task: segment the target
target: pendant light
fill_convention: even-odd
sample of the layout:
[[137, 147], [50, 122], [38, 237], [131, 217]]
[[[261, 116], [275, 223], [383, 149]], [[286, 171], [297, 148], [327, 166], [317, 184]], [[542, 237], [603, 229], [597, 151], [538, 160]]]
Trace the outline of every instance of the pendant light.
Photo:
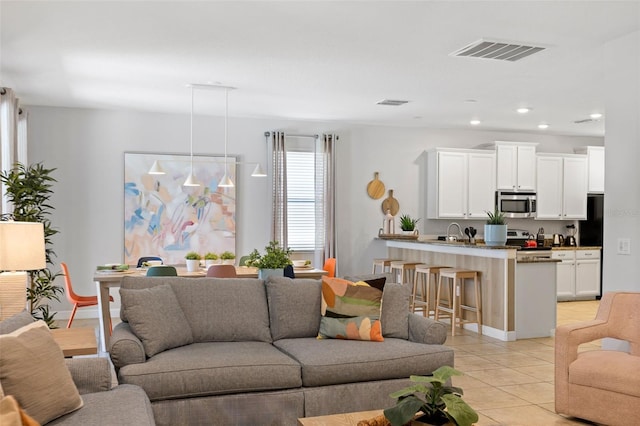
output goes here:
[[194, 89], [193, 85], [190, 85], [191, 91], [191, 102], [190, 125], [190, 172], [188, 176], [183, 185], [183, 186], [196, 187], [200, 185], [195, 178], [193, 174], [193, 126], [194, 94]]
[[224, 188], [234, 187], [235, 186], [233, 182], [228, 175], [227, 156], [228, 129], [228, 90], [230, 90], [226, 87], [224, 88], [225, 94], [225, 107], [224, 130], [224, 162], [225, 172], [223, 177], [218, 186]]
[[148, 174], [155, 175], [162, 175], [166, 174], [166, 173], [161, 166], [159, 161], [157, 160], [155, 160], [151, 168], [148, 172]]

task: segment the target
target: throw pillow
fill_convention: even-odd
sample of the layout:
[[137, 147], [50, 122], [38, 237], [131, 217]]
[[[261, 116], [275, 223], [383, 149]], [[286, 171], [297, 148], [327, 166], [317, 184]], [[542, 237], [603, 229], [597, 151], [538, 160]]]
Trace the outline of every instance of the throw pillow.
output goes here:
[[0, 381], [5, 394], [14, 396], [22, 408], [39, 423], [44, 424], [82, 407], [83, 403], [69, 371], [65, 363], [62, 351], [53, 338], [46, 323], [38, 320], [11, 333], [0, 336]]
[[320, 330], [318, 336], [320, 338], [337, 338], [353, 340], [383, 341], [380, 317], [382, 291], [372, 287], [363, 282], [353, 283], [344, 279], [323, 277], [322, 282], [322, 298]]
[[31, 314], [24, 309], [23, 311], [12, 316], [0, 322], [0, 334], [7, 334], [17, 330], [22, 327], [31, 324], [35, 321]]
[[23, 411], [13, 396], [5, 396], [0, 401], [0, 425], [5, 426], [41, 426], [34, 419]]
[[165, 350], [189, 344], [194, 342], [191, 328], [178, 301], [172, 288], [168, 283], [150, 288], [133, 290], [120, 288], [120, 292], [122, 303], [122, 308], [126, 313], [129, 325], [134, 333], [141, 341], [147, 356], [151, 357]]
[[296, 338], [313, 337], [318, 335], [320, 320], [319, 310], [321, 309], [321, 280], [307, 279], [293, 279], [285, 277], [270, 276], [265, 282], [268, 302], [271, 334], [274, 341], [287, 338]]

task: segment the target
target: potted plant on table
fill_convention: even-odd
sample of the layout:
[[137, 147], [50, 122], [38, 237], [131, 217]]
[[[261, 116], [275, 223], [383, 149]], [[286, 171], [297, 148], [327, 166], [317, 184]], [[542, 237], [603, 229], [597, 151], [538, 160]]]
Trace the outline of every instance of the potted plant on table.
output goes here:
[[229, 251], [224, 251], [220, 256], [221, 259], [223, 264], [231, 264], [231, 265], [235, 263], [235, 254]]
[[488, 219], [484, 227], [484, 240], [486, 245], [491, 246], [503, 246], [506, 244], [507, 236], [507, 226], [504, 214], [496, 208], [493, 212], [487, 212]]
[[258, 274], [260, 279], [266, 279], [269, 275], [282, 276], [284, 275], [284, 268], [288, 265], [292, 265], [292, 261], [290, 259], [291, 250], [280, 247], [279, 242], [277, 241], [271, 241], [268, 246], [265, 247], [265, 254], [261, 255], [256, 248], [250, 253], [246, 265], [251, 267], [255, 267], [259, 269]]
[[421, 219], [415, 219], [410, 217], [410, 215], [404, 214], [400, 216], [400, 226], [404, 234], [412, 234], [417, 233], [416, 226], [417, 222]]
[[446, 425], [469, 426], [478, 421], [478, 415], [461, 397], [463, 393], [462, 389], [447, 385], [447, 381], [454, 375], [462, 375], [462, 373], [449, 366], [442, 366], [433, 372], [433, 376], [411, 376], [410, 380], [416, 384], [393, 393], [389, 396], [397, 399], [397, 405], [384, 411], [384, 415], [393, 426], [401, 426], [406, 424], [417, 425], [423, 424], [436, 425]]
[[201, 258], [200, 254], [194, 251], [190, 251], [185, 255], [187, 270], [189, 272], [194, 272], [198, 269]]
[[219, 263], [219, 258], [217, 254], [212, 252], [207, 252], [204, 257], [205, 262], [205, 266], [207, 269], [212, 265]]

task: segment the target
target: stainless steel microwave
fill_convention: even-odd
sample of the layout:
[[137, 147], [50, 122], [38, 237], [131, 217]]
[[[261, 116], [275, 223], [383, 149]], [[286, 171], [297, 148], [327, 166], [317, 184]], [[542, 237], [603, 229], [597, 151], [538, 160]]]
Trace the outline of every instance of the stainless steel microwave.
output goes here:
[[512, 218], [536, 218], [536, 192], [522, 192], [496, 191], [496, 209], [501, 212], [507, 217]]

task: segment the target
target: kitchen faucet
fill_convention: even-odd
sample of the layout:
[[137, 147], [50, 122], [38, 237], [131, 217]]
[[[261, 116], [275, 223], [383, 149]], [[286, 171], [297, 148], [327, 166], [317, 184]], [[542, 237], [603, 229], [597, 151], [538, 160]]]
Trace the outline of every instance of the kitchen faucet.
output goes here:
[[462, 230], [459, 224], [455, 222], [451, 222], [453, 223], [450, 223], [447, 229], [447, 241], [457, 241], [459, 237], [455, 236], [450, 236], [450, 229], [454, 224], [458, 229], [458, 233], [461, 238], [464, 238], [462, 232]]

